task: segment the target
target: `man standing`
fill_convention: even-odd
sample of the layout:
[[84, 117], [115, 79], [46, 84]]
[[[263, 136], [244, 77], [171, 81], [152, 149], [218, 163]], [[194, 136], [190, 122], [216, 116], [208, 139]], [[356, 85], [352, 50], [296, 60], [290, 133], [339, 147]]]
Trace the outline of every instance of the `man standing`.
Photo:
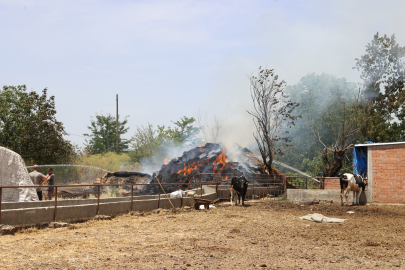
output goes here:
[[[47, 179], [46, 178], [42, 173], [38, 172], [39, 167], [38, 165], [34, 165], [33, 169], [34, 171], [30, 173], [29, 174], [30, 177], [34, 185], [38, 185], [41, 186], [43, 181]], [[42, 188], [38, 187], [40, 188], [36, 188], [37, 194], [40, 201], [42, 201]]]
[[[46, 175], [42, 184], [49, 183], [47, 184], [53, 186], [54, 184], [55, 179], [55, 175], [53, 174], [53, 170], [52, 168], [48, 168], [47, 171], [47, 177]], [[53, 195], [54, 191], [54, 187], [48, 187], [47, 190], [48, 200], [52, 200]]]

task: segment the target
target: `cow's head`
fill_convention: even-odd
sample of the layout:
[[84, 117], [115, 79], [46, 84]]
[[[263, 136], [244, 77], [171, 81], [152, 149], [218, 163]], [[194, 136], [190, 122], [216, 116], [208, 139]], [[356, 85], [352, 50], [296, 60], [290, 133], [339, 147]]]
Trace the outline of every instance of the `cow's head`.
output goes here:
[[245, 176], [243, 175], [241, 176], [240, 176], [238, 180], [240, 181], [240, 185], [242, 189], [243, 188], [246, 186], [247, 188], [248, 182]]
[[348, 178], [346, 174], [342, 174], [341, 176], [340, 174], [340, 180], [343, 181], [347, 181]]

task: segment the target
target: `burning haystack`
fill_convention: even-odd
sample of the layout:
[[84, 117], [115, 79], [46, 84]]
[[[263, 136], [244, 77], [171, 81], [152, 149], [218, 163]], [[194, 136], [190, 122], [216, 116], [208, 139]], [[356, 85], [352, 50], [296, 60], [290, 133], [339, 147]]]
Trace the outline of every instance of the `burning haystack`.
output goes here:
[[[235, 149], [227, 150], [218, 144], [208, 143], [184, 152], [182, 156], [173, 159], [169, 162], [165, 161], [160, 170], [154, 173], [152, 177], [148, 174], [136, 172], [117, 172], [105, 174], [103, 178], [98, 178], [96, 184], [125, 184], [129, 185], [134, 184], [134, 192], [140, 194], [144, 193], [153, 194], [157, 194], [159, 189], [156, 178], [157, 177], [162, 184], [173, 183], [173, 185], [163, 185], [166, 192], [172, 192], [180, 188], [196, 188], [200, 181], [204, 182], [211, 181], [218, 181], [218, 184], [229, 184], [229, 182], [220, 182], [224, 180], [230, 180], [234, 175], [237, 176], [243, 174], [247, 175], [258, 174], [265, 174], [263, 164], [248, 148], [236, 147]], [[141, 184], [149, 184], [147, 183], [157, 184], [152, 186], [146, 186]], [[122, 188], [129, 192], [130, 186]], [[273, 174], [278, 174], [275, 168]]]
[[214, 181], [219, 178], [226, 180], [234, 175], [247, 174], [255, 174], [262, 173], [262, 163], [249, 149], [239, 147], [230, 151], [228, 151], [218, 144], [209, 143], [197, 147], [183, 153], [181, 157], [172, 159], [168, 164], [162, 165], [161, 170], [155, 173], [152, 178], [152, 183], [157, 183], [155, 176], [162, 183], [178, 183], [178, 185], [170, 187], [166, 186], [168, 193], [174, 190], [183, 183], [199, 183], [199, 181]]

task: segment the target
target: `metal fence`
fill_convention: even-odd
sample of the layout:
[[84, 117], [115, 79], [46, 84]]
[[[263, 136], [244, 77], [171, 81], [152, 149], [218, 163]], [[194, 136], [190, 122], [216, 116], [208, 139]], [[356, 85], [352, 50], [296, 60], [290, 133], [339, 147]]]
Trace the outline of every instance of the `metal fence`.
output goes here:
[[[249, 187], [246, 198], [247, 200], [251, 199], [270, 198], [276, 199], [284, 194], [286, 186], [286, 179], [284, 175], [275, 176], [267, 175], [245, 174], [245, 176], [249, 183], [248, 187]], [[97, 199], [97, 215], [99, 214], [100, 206], [100, 191], [106, 187], [130, 187], [131, 191], [130, 195], [131, 199], [131, 211], [133, 210], [134, 196], [134, 186], [154, 186], [158, 188], [158, 208], [160, 208], [160, 200], [163, 193], [162, 187], [167, 186], [179, 186], [179, 183], [161, 183], [161, 187], [158, 183], [152, 183], [148, 184], [90, 184], [68, 185], [50, 185], [45, 187], [54, 187], [54, 220], [57, 221], [58, 197], [58, 188], [68, 188], [89, 187], [93, 187], [95, 191], [95, 195]], [[215, 188], [218, 199], [228, 200], [230, 192], [229, 187], [232, 177], [239, 176], [238, 174], [220, 175], [215, 176], [214, 174], [208, 178], [211, 181], [203, 181], [201, 176], [199, 183], [180, 183], [182, 187], [187, 186], [189, 190], [197, 186], [200, 188], [201, 196], [203, 193], [203, 186], [207, 185]], [[19, 189], [24, 188], [38, 188], [38, 186], [0, 186], [0, 223], [1, 225], [2, 193], [3, 189], [10, 188], [15, 188]]]
[[[243, 174], [248, 181], [248, 189], [246, 195], [246, 200], [253, 199], [259, 199], [263, 198], [278, 199], [285, 193], [286, 184], [286, 180], [285, 175], [276, 175], [254, 174]], [[233, 177], [237, 177], [243, 175], [238, 173], [230, 174], [215, 174], [206, 173], [199, 176], [203, 179], [209, 179], [209, 181], [215, 182], [217, 195], [220, 200], [229, 200], [230, 196], [230, 191], [228, 187], [231, 183]]]
[[313, 177], [293, 176], [286, 176], [287, 184], [287, 188], [304, 189], [324, 189], [324, 182], [325, 178], [323, 177]]

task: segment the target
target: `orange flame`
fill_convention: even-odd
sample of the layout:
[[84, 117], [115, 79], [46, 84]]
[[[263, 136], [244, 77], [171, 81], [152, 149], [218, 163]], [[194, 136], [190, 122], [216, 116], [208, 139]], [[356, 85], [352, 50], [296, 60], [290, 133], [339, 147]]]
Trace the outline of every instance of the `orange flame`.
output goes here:
[[188, 173], [189, 175], [193, 170], [197, 169], [197, 165], [196, 162], [194, 162], [189, 166], [188, 167], [186, 163], [184, 163], [184, 168], [179, 170], [178, 172], [177, 170], [177, 174], [183, 174], [185, 177]]
[[226, 157], [225, 153], [226, 149], [224, 148], [220, 155], [219, 155], [213, 163], [215, 166], [211, 171], [212, 173], [216, 173], [216, 168], [217, 170], [218, 165], [221, 164], [223, 165], [217, 172], [219, 172], [223, 170], [225, 168], [226, 164]]
[[[227, 158], [225, 154], [226, 149], [223, 149], [223, 150], [212, 163], [215, 167], [210, 171], [213, 173], [218, 173], [222, 171], [226, 168], [229, 167], [234, 167], [229, 164], [225, 163]], [[176, 174], [182, 174], [186, 176], [190, 174], [199, 167], [203, 164], [209, 165], [209, 159], [205, 159], [207, 160], [202, 160], [194, 161], [190, 166], [186, 163], [184, 163], [184, 167], [176, 172], [178, 173]], [[198, 172], [199, 176], [202, 172]], [[201, 153], [202, 152], [204, 150], [200, 149]], [[190, 179], [189, 183], [192, 180]], [[227, 180], [229, 177], [228, 175]]]
[[168, 158], [166, 156], [163, 163], [166, 165], [167, 165]]

